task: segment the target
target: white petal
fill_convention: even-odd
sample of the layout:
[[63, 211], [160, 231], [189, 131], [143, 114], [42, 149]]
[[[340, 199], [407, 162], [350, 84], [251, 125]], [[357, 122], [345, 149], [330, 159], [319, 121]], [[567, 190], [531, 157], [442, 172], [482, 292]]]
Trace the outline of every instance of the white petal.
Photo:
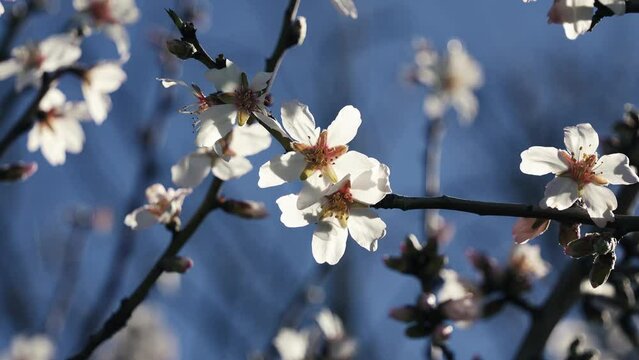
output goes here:
[[261, 91], [267, 88], [273, 74], [272, 73], [262, 72], [258, 72], [254, 77], [251, 82], [250, 86], [251, 90], [256, 91]]
[[458, 90], [451, 94], [450, 99], [451, 104], [455, 110], [456, 110], [461, 121], [466, 124], [470, 123], [476, 116], [478, 111], [478, 100], [470, 89], [463, 88]]
[[337, 10], [345, 16], [348, 16], [354, 19], [357, 19], [358, 15], [358, 13], [355, 5], [354, 0], [331, 0], [332, 4], [334, 5]]
[[124, 26], [117, 24], [113, 24], [105, 28], [105, 33], [114, 43], [116, 47], [121, 62], [127, 62], [130, 58], [130, 41], [127, 30]]
[[329, 126], [327, 129], [327, 146], [332, 147], [339, 145], [346, 145], [356, 136], [358, 129], [362, 122], [361, 115], [358, 109], [349, 105], [341, 109], [336, 118]]
[[348, 152], [336, 159], [334, 162], [333, 168], [339, 180], [348, 174], [355, 176], [363, 172], [373, 169], [377, 165], [371, 161], [369, 157], [363, 154], [356, 151], [348, 151]]
[[600, 227], [605, 227], [606, 223], [614, 221], [614, 215], [612, 211], [617, 208], [617, 200], [615, 195], [611, 190], [606, 187], [597, 185], [590, 183], [592, 184], [586, 184], [583, 189], [583, 196], [584, 204], [591, 218], [596, 225]]
[[88, 84], [83, 82], [82, 86], [82, 90], [89, 112], [96, 123], [99, 124], [103, 123], [106, 119], [109, 111], [111, 107], [111, 101], [109, 96], [97, 90]]
[[186, 87], [190, 87], [188, 84], [183, 81], [174, 79], [164, 78], [156, 78], [156, 80], [159, 80], [164, 88], [170, 88], [177, 85]]
[[243, 157], [235, 156], [226, 161], [222, 159], [217, 159], [214, 164], [213, 169], [213, 174], [222, 180], [228, 180], [233, 178], [237, 178], [242, 176], [249, 172], [252, 168], [250, 161]]
[[225, 68], [221, 69], [212, 69], [207, 71], [206, 75], [207, 79], [211, 81], [214, 85], [217, 90], [226, 93], [233, 92], [239, 88], [241, 80], [241, 75], [242, 71], [234, 64], [229, 60], [227, 60]]
[[375, 204], [385, 197], [391, 190], [389, 184], [389, 173], [390, 171], [387, 166], [383, 164], [380, 164], [372, 169], [358, 175], [351, 181], [351, 191], [353, 198], [362, 203], [370, 205]]
[[66, 100], [64, 93], [57, 88], [50, 88], [41, 100], [39, 104], [39, 109], [46, 112], [53, 109], [60, 108], [63, 106]]
[[39, 49], [44, 59], [40, 69], [47, 72], [56, 70], [61, 67], [71, 65], [81, 57], [81, 50], [79, 46], [79, 40], [75, 35], [69, 34], [64, 34], [60, 35], [55, 35], [48, 38], [41, 42], [39, 46]]
[[309, 331], [299, 331], [289, 328], [281, 328], [273, 341], [273, 344], [277, 350], [281, 359], [284, 360], [302, 360], [306, 358], [306, 354], [309, 346]]
[[183, 158], [175, 165], [171, 167], [172, 182], [180, 187], [193, 188], [199, 185], [208, 175], [211, 171], [212, 160], [211, 156], [205, 148], [192, 153]]
[[271, 136], [265, 128], [261, 125], [256, 123], [246, 126], [237, 127], [234, 129], [229, 147], [237, 156], [249, 156], [254, 155], [268, 148], [271, 143]]
[[103, 62], [93, 67], [85, 76], [85, 82], [97, 91], [103, 93], [111, 93], [118, 90], [127, 77], [125, 72], [121, 69], [121, 63], [110, 61], [108, 62]]
[[626, 155], [619, 153], [614, 153], [616, 154], [604, 155], [599, 159], [595, 167], [594, 171], [604, 177], [609, 183], [619, 185], [625, 185], [637, 183], [639, 178], [633, 169], [629, 165], [629, 160]]
[[297, 202], [297, 209], [304, 209], [314, 204], [319, 203], [323, 195], [322, 191], [323, 189], [317, 186], [312, 185], [308, 182], [304, 182], [301, 190], [298, 197]]
[[317, 315], [316, 320], [319, 326], [326, 337], [330, 340], [340, 340], [345, 334], [343, 326], [341, 319], [337, 315], [333, 313], [328, 309], [324, 309]]
[[564, 141], [567, 151], [574, 155], [577, 160], [581, 160], [583, 154], [595, 154], [599, 144], [599, 140], [598, 135], [589, 123], [584, 123], [564, 128]]
[[3, 80], [8, 78], [14, 75], [22, 69], [22, 66], [16, 59], [12, 58], [5, 61], [0, 62], [0, 80]]
[[544, 175], [550, 173], [559, 174], [569, 169], [568, 165], [563, 161], [560, 155], [560, 150], [553, 147], [548, 147], [534, 146], [521, 153], [521, 158], [520, 169], [523, 173], [531, 175]]
[[235, 106], [231, 104], [224, 104], [212, 106], [198, 116], [200, 122], [196, 137], [196, 146], [201, 147], [214, 147], [216, 142], [221, 138], [227, 135], [233, 128], [233, 118], [236, 114]]
[[350, 210], [348, 221], [348, 229], [351, 236], [360, 246], [370, 251], [377, 251], [378, 241], [386, 235], [386, 225], [372, 209], [366, 208], [353, 207]]
[[156, 183], [149, 186], [145, 191], [145, 195], [149, 204], [154, 204], [159, 202], [168, 197], [167, 190], [161, 183]]
[[56, 118], [51, 125], [59, 138], [59, 139], [64, 145], [66, 152], [73, 153], [81, 153], [85, 139], [84, 133], [80, 124], [76, 119], [70, 118]]
[[290, 194], [279, 198], [278, 198], [276, 202], [282, 213], [280, 219], [285, 226], [292, 228], [303, 227], [316, 220], [315, 212], [319, 209], [319, 205], [312, 208], [307, 208], [302, 211], [297, 208], [297, 202], [298, 196], [294, 194]]
[[283, 155], [275, 157], [260, 167], [258, 186], [262, 188], [270, 187], [280, 185], [284, 183], [299, 180], [302, 172], [306, 165], [306, 162], [304, 156], [296, 152], [289, 152]]
[[563, 210], [569, 208], [578, 198], [577, 184], [570, 178], [564, 177], [557, 177], [547, 184], [544, 195], [545, 197], [541, 200], [540, 205], [543, 207], [547, 207], [554, 208], [558, 210]]
[[284, 104], [281, 109], [282, 122], [284, 127], [294, 140], [310, 145], [315, 145], [319, 136], [320, 131], [315, 125], [315, 121], [307, 105], [297, 102], [289, 102]]
[[443, 116], [447, 108], [448, 104], [448, 98], [442, 94], [435, 93], [427, 96], [425, 100], [424, 99], [423, 109], [426, 115], [430, 118], [439, 118]]
[[135, 230], [147, 228], [153, 225], [158, 223], [158, 219], [149, 211], [147, 206], [136, 209], [125, 217], [124, 223], [128, 226]]
[[342, 257], [345, 251], [348, 232], [347, 228], [342, 228], [337, 220], [333, 217], [319, 221], [313, 234], [312, 243], [312, 254], [317, 263], [327, 263], [331, 265], [337, 264]]

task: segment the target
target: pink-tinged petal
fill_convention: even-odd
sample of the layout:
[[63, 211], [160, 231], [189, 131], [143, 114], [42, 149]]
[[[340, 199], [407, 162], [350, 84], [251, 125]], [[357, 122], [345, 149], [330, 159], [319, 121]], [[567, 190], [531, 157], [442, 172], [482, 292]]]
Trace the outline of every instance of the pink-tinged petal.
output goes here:
[[545, 197], [541, 200], [540, 205], [543, 207], [547, 207], [554, 208], [558, 210], [564, 210], [572, 206], [579, 196], [578, 194], [577, 185], [571, 178], [563, 177], [557, 177], [547, 184], [544, 195]]
[[315, 127], [315, 121], [307, 105], [306, 105], [296, 101], [283, 104], [281, 111], [283, 125], [285, 129], [295, 141], [310, 145], [315, 145], [319, 136], [320, 129]]
[[261, 188], [271, 187], [283, 184], [284, 183], [299, 180], [301, 174], [306, 165], [306, 162], [304, 156], [295, 152], [289, 152], [283, 155], [275, 157], [270, 161], [261, 166], [259, 172], [259, 177], [258, 186]]
[[357, 19], [358, 15], [357, 9], [355, 5], [354, 0], [331, 0], [332, 3], [335, 7], [342, 15], [350, 17], [353, 19]]
[[254, 155], [268, 148], [271, 143], [271, 136], [265, 128], [261, 125], [256, 123], [249, 126], [236, 127], [233, 132], [229, 147], [236, 156], [249, 156]]
[[328, 135], [327, 142], [328, 147], [332, 147], [340, 145], [346, 145], [356, 136], [358, 129], [362, 122], [360, 111], [354, 107], [349, 105], [342, 108], [333, 122], [328, 126], [327, 131]]
[[355, 176], [361, 173], [373, 169], [378, 165], [375, 162], [371, 161], [369, 157], [356, 151], [348, 151], [347, 153], [337, 158], [332, 166], [339, 180], [348, 174]]
[[46, 112], [53, 109], [60, 108], [63, 106], [66, 100], [64, 93], [57, 88], [50, 88], [41, 100], [38, 106], [40, 110]]
[[217, 90], [223, 92], [227, 93], [231, 93], [238, 89], [240, 85], [241, 79], [241, 75], [242, 71], [234, 64], [230, 60], [226, 60], [226, 67], [222, 69], [212, 69], [207, 71], [206, 75], [207, 79], [211, 81], [214, 85]]
[[296, 205], [298, 196], [294, 194], [290, 194], [285, 196], [280, 197], [276, 202], [282, 213], [280, 220], [286, 226], [292, 228], [302, 227], [308, 225], [308, 224], [317, 220], [315, 213], [319, 210], [319, 205], [309, 208], [303, 210], [299, 210]]
[[546, 219], [526, 218], [519, 218], [513, 227], [512, 231], [512, 235], [515, 243], [519, 244], [523, 244], [543, 234], [548, 228], [550, 224], [550, 220]]
[[377, 251], [378, 241], [386, 235], [386, 225], [376, 213], [376, 212], [369, 208], [361, 208], [356, 207], [351, 208], [348, 220], [348, 227], [351, 237], [362, 247], [370, 251]]
[[202, 149], [188, 155], [180, 160], [177, 164], [171, 167], [172, 179], [173, 183], [181, 187], [193, 188], [197, 186], [208, 176], [211, 171], [212, 160], [211, 156], [206, 149]]
[[332, 217], [318, 222], [317, 227], [313, 233], [312, 244], [312, 254], [317, 263], [328, 263], [329, 265], [333, 265], [337, 264], [344, 254], [346, 246], [346, 242], [348, 235], [348, 230], [340, 226], [339, 221]]
[[48, 72], [57, 70], [61, 67], [71, 65], [77, 61], [81, 56], [81, 50], [79, 46], [79, 40], [74, 34], [62, 34], [52, 36], [46, 39], [39, 44], [39, 49], [44, 59], [41, 66], [41, 69]]
[[159, 183], [156, 183], [149, 186], [145, 191], [145, 195], [149, 204], [159, 203], [163, 199], [168, 196], [167, 191], [163, 185]]
[[616, 154], [605, 155], [600, 158], [595, 166], [594, 171], [607, 180], [610, 184], [621, 185], [627, 185], [639, 182], [639, 178], [633, 169], [629, 165], [629, 160], [626, 155], [619, 153], [614, 153]]
[[263, 90], [267, 88], [273, 74], [272, 73], [262, 72], [258, 72], [253, 78], [250, 85], [251, 90], [258, 92]]
[[297, 202], [297, 208], [301, 210], [307, 208], [312, 205], [320, 202], [323, 195], [322, 188], [313, 185], [305, 181], [301, 190], [298, 197]]
[[611, 190], [606, 187], [597, 185], [591, 183], [584, 186], [582, 199], [583, 197], [584, 204], [588, 213], [595, 224], [600, 227], [605, 227], [607, 222], [614, 222], [614, 215], [612, 211], [617, 208], [617, 200], [615, 195]]
[[16, 59], [12, 58], [5, 61], [0, 62], [0, 80], [3, 80], [8, 78], [14, 75], [19, 72], [22, 68], [22, 66]]
[[152, 214], [149, 210], [149, 206], [145, 206], [135, 210], [131, 213], [126, 216], [124, 222], [125, 224], [134, 230], [137, 230], [147, 228], [158, 223], [157, 217]]
[[253, 168], [249, 160], [243, 157], [235, 156], [226, 161], [222, 159], [218, 159], [215, 163], [212, 170], [214, 175], [222, 180], [228, 180], [233, 178], [237, 178], [242, 176], [249, 172]]
[[227, 135], [233, 128], [234, 118], [237, 112], [234, 105], [230, 104], [224, 104], [222, 105], [216, 105], [209, 108], [199, 115], [199, 126], [196, 137], [196, 146], [201, 147], [207, 147], [212, 148], [218, 140]]
[[582, 160], [582, 156], [585, 154], [595, 154], [599, 144], [599, 140], [598, 135], [591, 125], [588, 123], [584, 123], [564, 128], [564, 141], [567, 151], [574, 155], [575, 159]]
[[561, 157], [559, 148], [534, 146], [521, 153], [521, 158], [520, 169], [523, 173], [531, 175], [544, 175], [550, 173], [559, 174], [569, 169], [569, 167]]

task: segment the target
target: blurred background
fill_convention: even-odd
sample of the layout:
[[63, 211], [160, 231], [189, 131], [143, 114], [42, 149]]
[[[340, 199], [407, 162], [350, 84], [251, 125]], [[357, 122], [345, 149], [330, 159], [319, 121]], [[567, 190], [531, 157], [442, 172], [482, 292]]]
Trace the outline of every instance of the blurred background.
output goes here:
[[[442, 50], [450, 38], [459, 38], [484, 69], [485, 84], [478, 92], [480, 110], [474, 124], [460, 126], [454, 113], [448, 112], [442, 158], [442, 193], [457, 197], [488, 201], [537, 203], [549, 178], [526, 176], [519, 171], [520, 152], [533, 145], [562, 146], [562, 127], [590, 121], [602, 138], [611, 133], [613, 123], [621, 118], [625, 103], [637, 101], [639, 83], [636, 73], [639, 45], [636, 40], [639, 24], [633, 15], [606, 19], [592, 32], [574, 41], [566, 40], [561, 27], [545, 24], [550, 0], [525, 5], [519, 1], [409, 1], [359, 0], [357, 21], [339, 15], [329, 1], [302, 1], [299, 14], [307, 18], [308, 32], [304, 45], [288, 50], [272, 91], [276, 116], [281, 102], [297, 99], [309, 105], [319, 126], [326, 127], [344, 105], [352, 104], [362, 112], [363, 124], [351, 147], [390, 165], [392, 190], [397, 194], [424, 195], [424, 157], [427, 121], [421, 109], [425, 91], [406, 82], [402, 75], [413, 59], [412, 40], [424, 36]], [[24, 183], [0, 184], [0, 349], [6, 349], [14, 335], [50, 332], [56, 341], [58, 358], [67, 357], [141, 280], [171, 238], [161, 225], [134, 233], [122, 227], [125, 214], [144, 203], [144, 189], [155, 181], [171, 186], [170, 167], [194, 149], [192, 119], [176, 110], [194, 101], [189, 92], [178, 88], [170, 97], [155, 78], [169, 76], [198, 84], [206, 91], [214, 90], [204, 77], [205, 67], [194, 61], [159, 66], [156, 46], [168, 34], [177, 37], [164, 8], [180, 9], [187, 1], [138, 1], [142, 18], [128, 28], [132, 44], [130, 60], [124, 67], [129, 79], [113, 97], [113, 109], [104, 125], [85, 124], [86, 142], [82, 154], [68, 156], [65, 165], [52, 168], [40, 154], [26, 151], [26, 136], [13, 145], [2, 161], [23, 160], [39, 162], [39, 171]], [[147, 300], [167, 329], [160, 342], [174, 349], [179, 359], [240, 359], [268, 349], [293, 298], [311, 284], [319, 284], [300, 321], [311, 322], [319, 307], [328, 306], [341, 316], [349, 333], [358, 340], [358, 359], [424, 358], [425, 342], [404, 337], [404, 325], [389, 318], [388, 309], [415, 301], [420, 285], [413, 279], [387, 269], [382, 260], [383, 254], [395, 254], [408, 232], [424, 239], [422, 211], [380, 210], [389, 232], [372, 254], [349, 240], [345, 257], [329, 271], [314, 262], [310, 247], [312, 228], [286, 229], [280, 222], [276, 198], [298, 190], [298, 184], [258, 190], [256, 169], [247, 175], [224, 185], [224, 196], [266, 202], [270, 217], [250, 222], [218, 211], [209, 216], [180, 254], [191, 257], [196, 265], [176, 283], [167, 279]], [[261, 71], [277, 40], [287, 0], [198, 1], [199, 40], [211, 55], [222, 53], [250, 74]], [[454, 238], [443, 248], [451, 267], [467, 279], [476, 277], [464, 253], [471, 246], [504, 261], [512, 248], [511, 229], [516, 219], [478, 216], [443, 211], [442, 216], [456, 228]], [[529, 322], [529, 317], [511, 306], [497, 316], [454, 333], [449, 344], [461, 360], [478, 355], [486, 359], [512, 358]], [[70, 2], [58, 1], [49, 13], [36, 13], [19, 29], [14, 46], [61, 31], [74, 14]], [[548, 235], [536, 240], [554, 270], [537, 284], [529, 299], [540, 304], [568, 261], [555, 242], [556, 228], [551, 227]], [[118, 57], [114, 46], [100, 34], [84, 40], [82, 61], [90, 65], [99, 59]], [[0, 131], [4, 134], [35, 93], [25, 94], [3, 114]], [[183, 222], [192, 214], [206, 192], [204, 183], [184, 202]], [[112, 292], [115, 300], [104, 305], [101, 291], [115, 265], [119, 279]], [[270, 149], [250, 159], [256, 168], [281, 151], [275, 143]], [[140, 144], [141, 128], [150, 128], [155, 144], [146, 154]], [[61, 85], [70, 98], [81, 99], [76, 80], [65, 80]], [[105, 227], [85, 218], [99, 208]], [[0, 95], [13, 90], [13, 79], [0, 83]], [[6, 30], [9, 17], [4, 15], [0, 24]]]

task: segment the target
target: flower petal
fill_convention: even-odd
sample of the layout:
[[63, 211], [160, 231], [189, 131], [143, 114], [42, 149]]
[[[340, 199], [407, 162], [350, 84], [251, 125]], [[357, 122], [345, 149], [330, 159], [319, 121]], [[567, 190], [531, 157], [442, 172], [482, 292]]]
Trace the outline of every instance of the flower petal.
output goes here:
[[209, 108], [198, 116], [200, 122], [196, 137], [196, 146], [201, 147], [214, 147], [216, 142], [221, 138], [227, 135], [233, 128], [234, 117], [236, 116], [235, 106], [231, 104], [225, 104], [221, 105], [216, 105]]
[[41, 69], [48, 72], [57, 70], [58, 68], [72, 64], [81, 57], [81, 51], [78, 38], [74, 35], [70, 34], [60, 34], [51, 36], [43, 41], [39, 45], [39, 49], [44, 60], [41, 65]]
[[513, 239], [516, 244], [524, 244], [529, 241], [543, 234], [548, 228], [550, 224], [550, 220], [546, 219], [528, 218], [519, 218], [513, 227], [512, 232]]
[[207, 71], [206, 75], [207, 79], [211, 81], [214, 85], [217, 90], [226, 93], [233, 92], [239, 87], [241, 79], [241, 75], [242, 71], [233, 63], [229, 59], [226, 62], [226, 67], [222, 69], [212, 69]]
[[193, 188], [199, 185], [208, 175], [211, 171], [212, 159], [206, 148], [203, 148], [188, 155], [183, 158], [175, 165], [171, 167], [172, 179], [173, 183], [181, 187]]
[[338, 179], [341, 179], [348, 174], [355, 176], [363, 172], [373, 169], [377, 165], [371, 161], [369, 157], [357, 151], [349, 151], [334, 161], [333, 168]]
[[320, 129], [315, 127], [315, 121], [307, 105], [295, 101], [283, 104], [281, 111], [282, 120], [284, 128], [291, 136], [294, 140], [310, 145], [315, 145], [319, 136]]
[[16, 59], [12, 58], [5, 61], [0, 62], [0, 80], [3, 80], [8, 78], [12, 76], [18, 72], [22, 69], [22, 66]]
[[584, 204], [588, 213], [595, 224], [600, 227], [605, 227], [607, 222], [614, 222], [614, 215], [612, 211], [617, 208], [617, 200], [615, 195], [611, 190], [606, 187], [597, 185], [591, 183], [585, 185], [583, 189], [583, 198]]
[[222, 159], [217, 159], [214, 164], [213, 169], [213, 174], [222, 180], [228, 180], [233, 178], [237, 178], [242, 176], [249, 172], [253, 168], [249, 160], [243, 157], [235, 156], [226, 161]]
[[297, 201], [297, 209], [304, 209], [316, 203], [319, 203], [323, 195], [322, 188], [313, 185], [308, 182], [303, 182], [303, 186], [299, 194]]
[[272, 73], [264, 72], [258, 72], [253, 78], [250, 85], [251, 90], [258, 92], [263, 90], [267, 88], [273, 74]]
[[553, 147], [548, 147], [534, 146], [521, 153], [521, 158], [520, 169], [523, 173], [531, 175], [544, 175], [550, 173], [559, 174], [569, 169], [569, 167], [560, 156], [560, 150]]
[[627, 185], [639, 182], [639, 178], [633, 169], [629, 165], [629, 160], [626, 155], [619, 153], [614, 153], [616, 154], [604, 155], [599, 159], [594, 169], [595, 172], [605, 178], [609, 183], [617, 185]]
[[280, 220], [285, 226], [292, 228], [302, 227], [307, 225], [311, 222], [315, 222], [317, 218], [314, 213], [319, 209], [319, 205], [314, 207], [303, 210], [299, 210], [296, 204], [297, 204], [298, 195], [292, 194], [291, 194], [278, 198], [276, 202], [282, 213]]
[[340, 226], [339, 222], [334, 218], [332, 217], [318, 222], [317, 227], [313, 233], [312, 244], [312, 254], [317, 263], [327, 263], [331, 265], [337, 264], [345, 252], [348, 230]]
[[556, 177], [546, 185], [544, 197], [539, 204], [543, 207], [547, 207], [554, 208], [558, 210], [563, 210], [568, 208], [573, 205], [578, 198], [577, 184], [570, 178], [564, 177]]
[[327, 145], [331, 147], [348, 144], [356, 136], [358, 129], [362, 122], [360, 111], [353, 106], [349, 105], [342, 108], [333, 122], [329, 126], [327, 129]]
[[254, 155], [268, 148], [271, 143], [271, 136], [265, 128], [258, 123], [247, 126], [243, 126], [234, 128], [229, 148], [234, 152], [236, 156], [249, 156]]
[[124, 222], [125, 224], [135, 230], [147, 228], [153, 225], [158, 223], [158, 218], [149, 211], [147, 206], [145, 206], [135, 210], [131, 213], [126, 216]]
[[378, 162], [378, 165], [372, 169], [355, 176], [351, 183], [351, 191], [353, 198], [362, 203], [371, 205], [378, 202], [391, 192], [389, 184], [389, 177], [390, 169], [385, 165]]
[[258, 186], [262, 188], [270, 187], [280, 185], [287, 182], [299, 180], [300, 175], [305, 167], [306, 163], [304, 156], [296, 152], [289, 152], [283, 155], [275, 157], [260, 167]]
[[588, 123], [584, 123], [564, 128], [564, 142], [567, 150], [578, 160], [582, 160], [582, 154], [595, 154], [599, 144], [599, 140], [598, 135], [591, 125]]
[[353, 19], [357, 19], [358, 15], [357, 9], [355, 5], [354, 0], [331, 0], [332, 3], [339, 12], [345, 16], [349, 16]]
[[377, 215], [375, 211], [369, 208], [363, 208], [356, 207], [351, 208], [348, 220], [348, 229], [351, 236], [360, 246], [370, 251], [377, 251], [378, 241], [386, 235], [386, 225], [382, 219]]

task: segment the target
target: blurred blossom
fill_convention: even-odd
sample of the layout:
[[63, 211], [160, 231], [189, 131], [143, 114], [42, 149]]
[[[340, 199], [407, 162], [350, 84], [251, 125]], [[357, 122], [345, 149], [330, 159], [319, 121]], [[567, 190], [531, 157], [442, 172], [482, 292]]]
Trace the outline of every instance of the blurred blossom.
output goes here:
[[14, 48], [11, 54], [11, 58], [0, 63], [0, 81], [16, 75], [15, 89], [20, 91], [29, 85], [39, 88], [41, 83], [41, 78], [45, 72], [51, 72], [63, 67], [72, 65], [81, 57], [80, 40], [78, 37], [72, 34], [57, 34], [49, 37], [41, 41]]
[[544, 261], [541, 255], [541, 248], [537, 245], [520, 244], [522, 245], [515, 245], [512, 249], [510, 257], [510, 267], [516, 274], [534, 279], [539, 279], [547, 275], [550, 270], [550, 264]]
[[64, 164], [66, 160], [66, 152], [76, 154], [82, 152], [85, 136], [79, 121], [90, 119], [85, 102], [67, 102], [64, 93], [55, 87], [49, 90], [42, 99], [39, 104], [38, 118], [28, 134], [27, 149], [32, 152], [40, 150], [49, 163], [54, 166]]
[[608, 283], [602, 285], [595, 288], [589, 283], [591, 281], [583, 280], [580, 285], [580, 290], [582, 294], [588, 295], [592, 295], [608, 297], [613, 298], [615, 295], [616, 291], [614, 286]]
[[[555, 0], [548, 13], [548, 22], [552, 24], [562, 24], [567, 38], [573, 40], [585, 33], [591, 28], [595, 7], [595, 0]], [[608, 8], [616, 15], [623, 15], [625, 12], [625, 0], [599, 0], [600, 4]]]
[[12, 340], [9, 349], [0, 355], [0, 360], [54, 360], [55, 347], [51, 340], [45, 336], [41, 335], [36, 335], [29, 337], [22, 335], [17, 335]]
[[440, 271], [440, 275], [444, 283], [436, 294], [437, 301], [440, 303], [444, 302], [448, 300], [456, 300], [465, 298], [470, 293], [460, 280], [458, 273], [453, 270], [449, 269], [443, 269]]
[[128, 34], [124, 26], [136, 22], [140, 15], [134, 0], [73, 0], [73, 6], [78, 11], [81, 24], [86, 27], [85, 33], [90, 34], [92, 29], [96, 29], [105, 33], [115, 44], [119, 55], [122, 61], [128, 61], [130, 54], [129, 50], [130, 46], [130, 42]]
[[327, 309], [322, 309], [315, 319], [326, 339], [325, 349], [322, 353], [327, 354], [327, 358], [329, 359], [342, 360], [354, 358], [357, 348], [357, 344], [354, 339], [348, 338], [345, 332], [343, 324], [339, 316]]
[[518, 218], [518, 219], [514, 226], [513, 225], [512, 233], [515, 243], [520, 244], [524, 244], [529, 241], [543, 234], [548, 228], [550, 224], [550, 220], [546, 219], [526, 218]]
[[441, 118], [449, 107], [454, 108], [463, 123], [468, 123], [475, 119], [478, 109], [478, 101], [473, 92], [483, 85], [483, 73], [479, 63], [468, 54], [459, 40], [455, 39], [448, 41], [447, 52], [441, 55], [437, 53], [425, 39], [420, 39], [415, 42], [415, 65], [411, 72], [411, 78], [418, 83], [430, 88], [430, 93], [424, 101], [424, 111], [429, 118]]
[[227, 180], [240, 177], [252, 170], [252, 165], [246, 157], [256, 154], [268, 148], [271, 143], [271, 136], [259, 123], [246, 126], [237, 127], [225, 136], [224, 141], [216, 143], [220, 148], [217, 152], [210, 148], [203, 147], [188, 155], [171, 168], [172, 180], [176, 185], [183, 187], [196, 187], [211, 173], [222, 180]]
[[547, 185], [540, 207], [564, 210], [572, 206], [577, 200], [581, 199], [589, 215], [595, 224], [600, 227], [605, 227], [607, 222], [615, 221], [613, 212], [617, 207], [617, 200], [615, 194], [605, 186], [609, 184], [618, 184], [625, 185], [637, 183], [639, 179], [636, 174], [629, 166], [629, 159], [625, 154], [617, 153], [603, 156], [599, 159], [596, 151], [599, 145], [599, 136], [589, 123], [585, 123], [564, 128], [564, 141], [567, 151], [551, 147], [534, 146], [521, 153], [521, 159], [520, 170], [525, 174], [541, 176], [552, 172], [556, 177]]
[[273, 342], [282, 360], [305, 360], [309, 345], [309, 332], [304, 330], [299, 332], [294, 329], [288, 328], [281, 328]]
[[357, 19], [358, 15], [357, 9], [355, 5], [354, 0], [331, 0], [332, 3], [335, 7], [342, 15], [350, 17], [353, 19]]
[[163, 272], [160, 276], [157, 281], [158, 289], [165, 295], [171, 295], [176, 293], [180, 289], [181, 285], [181, 281], [182, 275], [176, 272]]
[[81, 88], [91, 116], [98, 125], [102, 124], [106, 118], [111, 108], [111, 100], [109, 94], [118, 90], [127, 77], [125, 72], [122, 69], [120, 63], [111, 61], [104, 61], [94, 66], [83, 74], [83, 79]]
[[161, 313], [156, 308], [143, 304], [134, 310], [134, 312], [126, 327], [116, 334], [113, 338], [99, 353], [97, 357], [98, 360], [117, 360], [121, 359], [134, 360], [177, 360], [179, 356], [177, 339], [165, 324]]
[[69, 211], [67, 219], [72, 225], [83, 229], [106, 232], [110, 231], [113, 225], [113, 211], [109, 208], [89, 208], [81, 206], [77, 206]]
[[159, 184], [153, 184], [146, 189], [146, 196], [149, 204], [135, 210], [126, 216], [124, 223], [134, 230], [143, 229], [151, 226], [157, 223], [168, 224], [174, 224], [176, 228], [179, 228], [180, 222], [179, 216], [180, 216], [182, 205], [186, 196], [191, 193], [191, 189], [186, 188], [175, 189], [171, 188], [165, 189], [163, 185]]

